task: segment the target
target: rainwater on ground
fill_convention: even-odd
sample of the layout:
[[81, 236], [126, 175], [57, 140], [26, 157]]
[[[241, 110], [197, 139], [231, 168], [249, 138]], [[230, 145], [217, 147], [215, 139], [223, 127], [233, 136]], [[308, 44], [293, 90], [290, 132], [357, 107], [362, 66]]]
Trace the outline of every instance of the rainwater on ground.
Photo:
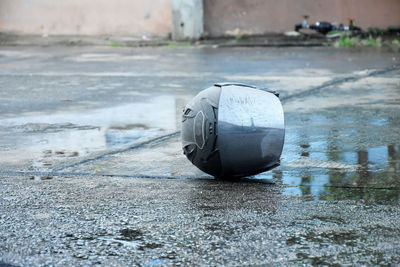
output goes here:
[[[42, 65], [48, 58], [35, 50], [21, 59], [28, 61], [39, 54], [44, 62], [34, 63], [30, 69], [22, 68], [20, 73], [12, 73], [9, 69], [18, 68], [7, 61], [9, 57], [19, 57], [14, 53], [3, 53], [4, 67], [9, 70], [2, 71], [3, 87], [11, 83], [18, 88], [17, 96], [11, 97], [6, 90], [0, 95], [4, 100], [8, 97], [11, 101], [2, 105], [4, 112], [0, 120], [0, 145], [1, 169], [7, 170], [50, 172], [59, 170], [93, 174], [181, 178], [209, 177], [190, 165], [181, 153], [179, 137], [181, 111], [186, 103], [200, 90], [211, 85], [213, 81], [232, 80], [264, 86], [280, 92], [285, 111], [286, 137], [281, 166], [273, 170], [251, 178], [286, 185], [283, 194], [308, 196], [313, 200], [358, 199], [396, 204], [400, 204], [400, 132], [399, 92], [400, 71], [374, 76], [368, 76], [370, 69], [361, 65], [371, 66], [366, 58], [349, 54], [328, 55], [334, 67], [329, 67], [320, 50], [308, 58], [302, 52], [276, 50], [281, 56], [263, 55], [263, 50], [255, 50], [248, 54], [242, 49], [227, 49], [217, 53], [211, 49], [200, 50], [173, 52], [170, 56], [148, 54], [140, 55], [125, 51], [125, 55], [114, 53], [79, 53], [64, 56], [61, 64], [55, 64], [52, 70], [43, 70]], [[161, 60], [164, 65], [174, 61], [174, 56], [180, 60], [173, 71], [169, 69], [151, 72], [152, 63]], [[332, 81], [349, 78], [357, 79], [334, 86], [323, 85]], [[176, 133], [171, 138], [137, 147], [144, 142]], [[389, 55], [376, 65], [383, 68], [385, 62], [396, 63], [397, 59]], [[108, 71], [99, 71], [96, 66], [100, 62], [109, 65]], [[76, 64], [85, 67], [86, 71], [77, 73]], [[142, 63], [143, 69], [131, 63]], [[276, 63], [275, 69], [265, 63]], [[32, 101], [23, 98], [24, 91]], [[127, 66], [132, 66], [134, 71], [128, 71]], [[379, 55], [371, 53], [372, 60]], [[297, 95], [285, 101], [286, 96]], [[249, 66], [256, 71], [249, 73]]]

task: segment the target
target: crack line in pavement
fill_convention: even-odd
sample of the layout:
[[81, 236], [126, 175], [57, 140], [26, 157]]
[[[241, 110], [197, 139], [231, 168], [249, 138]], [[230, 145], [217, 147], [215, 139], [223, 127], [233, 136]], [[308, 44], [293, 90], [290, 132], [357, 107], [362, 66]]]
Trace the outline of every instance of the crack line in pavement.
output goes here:
[[308, 90], [297, 93], [283, 97], [280, 98], [281, 102], [287, 102], [294, 99], [308, 96], [312, 94], [316, 93], [325, 88], [332, 87], [330, 86], [340, 85], [349, 82], [353, 82], [362, 79], [370, 77], [388, 73], [396, 70], [400, 70], [400, 65], [395, 65], [389, 68], [378, 70], [373, 71], [365, 75], [356, 76], [352, 76], [336, 79], [326, 82], [319, 86], [314, 87]]
[[172, 133], [154, 138], [140, 143], [139, 144], [129, 145], [126, 147], [124, 147], [106, 152], [96, 156], [92, 158], [88, 158], [72, 164], [64, 166], [59, 168], [53, 169], [54, 172], [62, 171], [63, 170], [81, 165], [87, 163], [99, 160], [104, 158], [105, 157], [125, 152], [131, 150], [140, 148], [151, 143], [168, 139], [172, 138], [180, 134], [180, 130]]
[[0, 175], [17, 175], [40, 176], [77, 176], [100, 177], [109, 177], [132, 178], [139, 178], [162, 179], [181, 179], [188, 176], [164, 176], [156, 175], [158, 176], [146, 175], [136, 175], [114, 174], [97, 174], [81, 172], [69, 172], [47, 171], [49, 172], [41, 171], [22, 171], [4, 170], [0, 170]]

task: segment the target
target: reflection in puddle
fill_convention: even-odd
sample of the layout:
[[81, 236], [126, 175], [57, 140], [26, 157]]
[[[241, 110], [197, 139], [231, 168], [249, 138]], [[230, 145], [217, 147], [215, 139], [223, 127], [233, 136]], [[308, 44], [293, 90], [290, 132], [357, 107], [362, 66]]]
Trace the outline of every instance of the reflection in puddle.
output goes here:
[[287, 175], [288, 176], [284, 176], [282, 180], [283, 183], [289, 186], [290, 187], [285, 188], [284, 193], [284, 194], [291, 195], [301, 195], [301, 191], [300, 186], [302, 183], [302, 178], [300, 177], [295, 177]]
[[364, 151], [338, 153], [339, 158], [347, 162], [356, 164], [354, 169], [342, 169], [334, 165], [330, 166], [323, 166], [313, 165], [313, 161], [309, 164], [291, 166], [290, 158], [285, 160], [280, 168], [272, 171], [256, 175], [254, 179], [265, 179], [277, 182], [281, 182], [286, 185], [283, 193], [287, 195], [309, 195], [315, 200], [342, 200], [346, 199], [372, 201], [385, 203], [400, 204], [400, 183], [399, 179], [400, 165], [400, 146], [396, 145], [390, 145], [382, 148], [382, 146], [368, 149]]
[[349, 199], [400, 204], [400, 134], [399, 130], [400, 122], [397, 111], [380, 109], [376, 110], [352, 107], [348, 108], [327, 110], [319, 113], [299, 113], [289, 112], [285, 114], [287, 128], [286, 132], [284, 150], [282, 156], [281, 167], [255, 176], [256, 179], [266, 179], [285, 184], [284, 194], [291, 195], [305, 195], [317, 200], [332, 200]]
[[130, 143], [137, 142], [141, 140], [145, 137], [147, 138], [154, 137], [163, 133], [164, 131], [161, 129], [155, 128], [139, 127], [135, 129], [113, 129], [111, 128], [107, 129], [105, 133], [106, 147], [112, 147], [124, 145]]
[[[399, 121], [384, 118], [372, 117], [364, 120], [353, 118], [337, 120], [333, 115], [331, 119], [320, 115], [310, 115], [302, 119], [307, 121], [309, 128], [287, 128], [285, 145], [282, 157], [282, 165], [277, 169], [255, 176], [256, 179], [270, 179], [286, 185], [283, 193], [289, 195], [307, 195], [316, 200], [337, 200], [348, 199], [400, 204], [400, 145], [395, 143], [399, 140], [398, 131]], [[379, 133], [383, 131], [391, 132], [382, 140], [390, 144], [384, 145], [378, 145], [384, 142], [378, 137], [374, 137], [375, 132]]]

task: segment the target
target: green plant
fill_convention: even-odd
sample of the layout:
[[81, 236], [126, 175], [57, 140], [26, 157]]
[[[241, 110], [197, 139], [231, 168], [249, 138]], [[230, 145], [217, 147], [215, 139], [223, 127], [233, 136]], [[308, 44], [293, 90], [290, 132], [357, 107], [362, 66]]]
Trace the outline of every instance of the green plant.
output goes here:
[[362, 45], [367, 46], [377, 47], [381, 47], [382, 45], [382, 39], [381, 37], [375, 38], [374, 38], [371, 36], [368, 37], [370, 38], [362, 40]]
[[121, 46], [118, 42], [114, 42], [110, 45], [113, 47], [120, 47]]
[[190, 42], [170, 42], [166, 45], [171, 48], [184, 47], [189, 47], [191, 45]]
[[400, 47], [400, 41], [396, 39], [392, 41], [392, 45], [395, 46]]
[[239, 34], [235, 35], [235, 38], [237, 41], [242, 39], [243, 37], [243, 35], [242, 34]]
[[350, 37], [346, 35], [342, 35], [344, 36], [340, 36], [340, 38], [333, 44], [337, 47], [351, 47], [359, 45], [359, 41], [358, 39], [354, 37]]

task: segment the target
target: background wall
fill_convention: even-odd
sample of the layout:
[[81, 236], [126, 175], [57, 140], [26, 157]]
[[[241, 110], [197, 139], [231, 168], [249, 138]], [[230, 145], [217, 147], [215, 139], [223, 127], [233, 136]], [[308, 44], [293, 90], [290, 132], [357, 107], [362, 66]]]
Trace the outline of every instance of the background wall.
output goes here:
[[132, 35], [167, 36], [171, 31], [171, 5], [170, 0], [153, 0], [149, 1], [143, 0], [0, 0], [0, 31], [24, 34], [73, 34], [96, 35], [106, 35], [110, 34], [119, 35]]
[[[180, 39], [189, 38], [197, 38], [200, 34], [196, 29], [203, 29], [202, 18], [204, 22], [204, 33], [212, 37], [230, 34], [259, 34], [283, 32], [293, 30], [295, 24], [301, 23], [303, 15], [310, 15], [309, 23], [321, 20], [348, 23], [348, 17], [354, 18], [357, 25], [366, 29], [370, 27], [385, 28], [389, 26], [400, 26], [400, 0], [175, 0], [178, 4], [172, 13], [172, 4], [174, 0], [25, 0], [0, 0], [0, 32], [10, 32], [22, 34], [39, 34], [108, 35], [153, 36], [166, 37], [172, 32], [183, 35]], [[203, 1], [204, 13], [197, 9], [201, 8], [200, 2]]]
[[238, 32], [237, 28], [240, 29], [240, 33], [255, 34], [273, 33], [289, 31], [293, 30], [295, 24], [301, 23], [303, 15], [310, 15], [309, 23], [313, 23], [317, 21], [340, 22], [348, 25], [348, 18], [354, 18], [357, 25], [365, 29], [371, 27], [386, 28], [391, 25], [396, 26], [400, 26], [400, 0], [204, 0], [204, 28], [205, 32], [214, 37], [229, 34], [234, 34]]

